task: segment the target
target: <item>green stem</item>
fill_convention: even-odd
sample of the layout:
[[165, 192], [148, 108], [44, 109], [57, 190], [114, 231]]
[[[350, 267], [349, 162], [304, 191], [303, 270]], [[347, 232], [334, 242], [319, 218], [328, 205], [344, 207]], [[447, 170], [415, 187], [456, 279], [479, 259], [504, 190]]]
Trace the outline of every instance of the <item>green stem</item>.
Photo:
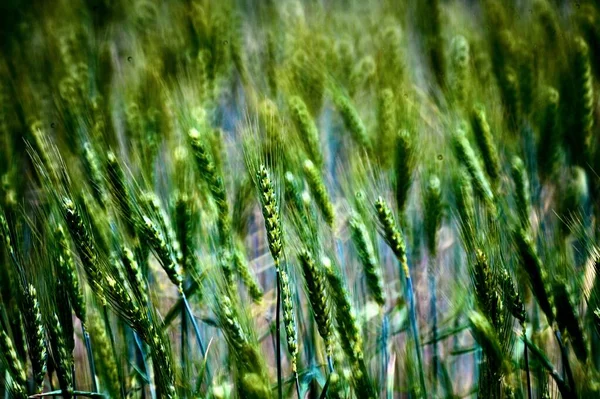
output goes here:
[[281, 360], [281, 348], [280, 325], [280, 321], [281, 313], [280, 315], [281, 301], [281, 285], [279, 269], [280, 268], [276, 267], [277, 292], [276, 309], [276, 350], [277, 372], [278, 398], [283, 399], [282, 375]]
[[406, 281], [407, 297], [409, 301], [409, 314], [410, 320], [411, 330], [415, 344], [415, 346], [417, 357], [419, 376], [421, 387], [422, 393], [421, 391], [422, 397], [427, 397], [427, 393], [423, 369], [423, 364], [421, 351], [420, 336], [418, 330], [416, 315], [416, 310], [414, 298], [413, 286], [411, 277], [407, 274]]
[[91, 343], [89, 334], [86, 329], [84, 324], [81, 323], [82, 332], [86, 349], [92, 382], [92, 389], [94, 392], [98, 392], [98, 387], [96, 375], [96, 370], [95, 365]]

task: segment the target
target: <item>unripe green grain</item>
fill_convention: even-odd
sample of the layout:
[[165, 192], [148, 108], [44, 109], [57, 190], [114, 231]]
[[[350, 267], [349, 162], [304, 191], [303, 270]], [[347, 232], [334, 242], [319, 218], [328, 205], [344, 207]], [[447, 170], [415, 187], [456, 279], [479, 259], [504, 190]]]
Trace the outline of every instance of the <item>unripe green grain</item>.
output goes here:
[[350, 95], [353, 96], [364, 87], [368, 85], [375, 78], [376, 66], [375, 61], [371, 55], [366, 55], [356, 63], [350, 75], [349, 88]]
[[310, 188], [316, 203], [321, 211], [326, 222], [330, 227], [333, 226], [335, 215], [333, 205], [322, 177], [320, 173], [311, 160], [304, 160], [303, 167], [307, 182]]
[[468, 78], [470, 58], [470, 50], [468, 41], [462, 36], [455, 36], [451, 43], [451, 51], [450, 58], [452, 71], [451, 88], [454, 96], [459, 104], [464, 104], [468, 96]]
[[87, 328], [89, 329], [90, 338], [93, 345], [94, 357], [99, 372], [102, 377], [103, 387], [109, 394], [116, 397], [120, 394], [120, 385], [117, 364], [112, 352], [110, 340], [106, 333], [106, 329], [101, 319], [96, 314], [90, 318]]
[[187, 194], [178, 192], [176, 195], [175, 204], [175, 218], [176, 234], [177, 240], [180, 244], [183, 260], [182, 265], [184, 269], [193, 268], [195, 264], [194, 255], [195, 246], [194, 235], [194, 224], [193, 220], [194, 216], [192, 209], [192, 200]]
[[281, 258], [283, 249], [281, 223], [280, 218], [280, 213], [275, 194], [273, 184], [270, 178], [269, 173], [264, 165], [260, 165], [256, 178], [265, 225], [270, 252], [275, 262], [276, 268], [278, 268]]
[[150, 212], [158, 223], [159, 230], [162, 231], [165, 239], [169, 248], [172, 252], [176, 260], [180, 265], [183, 264], [183, 255], [181, 251], [181, 247], [174, 230], [173, 229], [166, 213], [163, 209], [157, 196], [154, 193], [150, 192], [144, 194], [142, 198], [144, 202], [148, 207]]
[[288, 350], [291, 358], [291, 365], [292, 371], [295, 375], [297, 372], [297, 367], [298, 345], [294, 311], [292, 293], [291, 291], [289, 277], [286, 270], [280, 268], [280, 276], [281, 292], [283, 315], [283, 319], [286, 332]]
[[410, 277], [406, 252], [406, 248], [404, 239], [400, 231], [397, 226], [393, 216], [389, 207], [383, 198], [379, 197], [375, 203], [375, 209], [382, 231], [383, 238], [384, 238], [392, 250], [399, 262], [403, 273], [403, 277], [405, 278]]
[[399, 213], [403, 213], [407, 203], [409, 192], [412, 180], [412, 176], [415, 166], [415, 155], [412, 138], [410, 134], [407, 130], [403, 129], [399, 133], [396, 139], [395, 170], [395, 185], [396, 201]]
[[352, 240], [357, 250], [359, 258], [362, 264], [365, 275], [367, 286], [376, 303], [380, 306], [385, 306], [385, 293], [383, 285], [382, 271], [377, 259], [371, 240], [364, 224], [358, 215], [354, 215], [349, 222]]
[[378, 155], [382, 163], [386, 168], [390, 165], [393, 151], [393, 147], [389, 144], [394, 141], [394, 136], [396, 132], [396, 124], [395, 105], [394, 92], [389, 88], [385, 88], [380, 91], [377, 111], [378, 123], [378, 136], [376, 141], [378, 150]]
[[89, 182], [91, 186], [94, 197], [100, 206], [105, 208], [108, 200], [100, 165], [100, 163], [90, 141], [83, 144], [83, 160]]
[[352, 362], [362, 361], [364, 355], [362, 347], [362, 335], [359, 328], [356, 314], [349, 295], [344, 285], [343, 279], [338, 270], [335, 270], [330, 259], [324, 256], [321, 261], [330, 290], [329, 292], [335, 305], [335, 312], [338, 331], [343, 350]]
[[341, 94], [334, 95], [334, 102], [338, 111], [340, 114], [346, 128], [350, 133], [357, 144], [367, 151], [371, 151], [371, 142], [367, 132], [367, 130], [355, 107], [348, 98]]
[[53, 314], [51, 319], [49, 322], [49, 334], [52, 351], [52, 356], [56, 370], [58, 380], [64, 398], [71, 398], [72, 396], [71, 392], [73, 388], [73, 379], [72, 370], [73, 356], [68, 350], [63, 335], [63, 331], [57, 315]]
[[502, 268], [499, 276], [500, 282], [506, 301], [508, 310], [523, 326], [526, 321], [527, 317], [525, 306], [517, 289], [512, 278], [506, 268]]
[[307, 291], [307, 296], [311, 305], [319, 333], [325, 342], [326, 353], [329, 357], [332, 353], [332, 340], [331, 321], [329, 309], [327, 303], [327, 298], [325, 290], [325, 283], [323, 273], [308, 250], [302, 250], [299, 255], [299, 259], [303, 273]]
[[477, 342], [484, 350], [487, 356], [491, 357], [496, 365], [505, 365], [505, 362], [501, 345], [496, 332], [494, 328], [487, 318], [479, 313], [475, 312], [471, 312], [469, 315], [469, 321], [472, 333]]
[[135, 236], [135, 228], [133, 220], [130, 216], [133, 214], [132, 209], [132, 202], [130, 192], [126, 182], [123, 170], [114, 152], [109, 151], [107, 155], [107, 174], [110, 188], [113, 198], [116, 203], [119, 210], [125, 221], [128, 232], [131, 236]]
[[181, 269], [169, 247], [166, 242], [163, 234], [152, 220], [148, 217], [144, 215], [140, 226], [140, 230], [143, 234], [142, 238], [147, 240], [149, 246], [154, 251], [164, 270], [171, 281], [174, 284], [180, 289], [181, 289], [182, 280]]
[[238, 242], [234, 251], [233, 257], [233, 261], [235, 265], [236, 271], [247, 288], [249, 293], [253, 300], [258, 302], [262, 299], [263, 295], [262, 289], [256, 280], [256, 277], [252, 275], [248, 261], [245, 253], [244, 252], [243, 244]]
[[217, 206], [218, 212], [218, 228], [222, 245], [228, 243], [230, 235], [230, 230], [231, 226], [226, 191], [223, 179], [219, 174], [213, 161], [212, 156], [201, 139], [200, 133], [194, 127], [188, 132], [188, 137], [191, 145], [198, 170], [201, 176], [206, 183]]
[[566, 238], [570, 233], [570, 226], [574, 221], [576, 222], [578, 217], [585, 214], [585, 207], [589, 200], [590, 195], [588, 187], [588, 178], [585, 169], [578, 166], [574, 166], [568, 169], [566, 181], [563, 190], [559, 205], [559, 210], [562, 221], [560, 225], [561, 232]]
[[97, 296], [103, 301], [103, 275], [98, 268], [96, 249], [94, 243], [85, 226], [81, 215], [72, 200], [68, 198], [63, 198], [62, 205], [67, 226], [72, 237], [79, 254], [89, 282]]
[[461, 231], [463, 235], [463, 241], [467, 249], [471, 250], [475, 244], [475, 240], [476, 236], [475, 231], [475, 204], [472, 184], [470, 176], [464, 168], [460, 168], [460, 170], [456, 185], [457, 203], [457, 208], [461, 224]]
[[427, 248], [432, 257], [435, 257], [437, 253], [437, 238], [439, 230], [440, 229], [443, 215], [443, 207], [441, 191], [441, 182], [437, 176], [433, 175], [429, 180], [426, 187], [424, 197], [424, 223]]
[[541, 117], [539, 130], [540, 138], [538, 144], [538, 154], [537, 158], [538, 164], [538, 172], [543, 180], [545, 180], [552, 176], [556, 170], [557, 166], [560, 147], [560, 141], [558, 117], [559, 101], [559, 94], [557, 90], [549, 86], [544, 92], [543, 96], [544, 106]]
[[304, 208], [302, 196], [299, 185], [293, 173], [287, 170], [284, 177], [284, 194], [287, 206], [291, 207], [294, 211], [299, 212]]
[[128, 247], [122, 246], [121, 261], [125, 269], [127, 278], [136, 296], [141, 299], [142, 304], [148, 303], [148, 299], [146, 285], [142, 271], [139, 267], [134, 254]]
[[319, 170], [323, 164], [323, 158], [320, 147], [320, 139], [317, 127], [304, 101], [298, 96], [292, 96], [289, 101], [289, 107], [292, 120], [298, 131], [305, 150]]
[[511, 172], [513, 180], [515, 184], [515, 201], [520, 223], [522, 228], [527, 229], [529, 228], [530, 224], [529, 218], [532, 211], [529, 182], [524, 164], [520, 158], [514, 157], [511, 164]]
[[531, 284], [533, 293], [537, 300], [541, 309], [547, 316], [549, 323], [553, 321], [554, 317], [550, 301], [549, 295], [546, 289], [545, 280], [545, 275], [541, 262], [534, 245], [529, 235], [522, 228], [513, 233], [518, 252], [521, 265], [528, 274]]
[[581, 37], [577, 37], [574, 42], [574, 55], [573, 68], [574, 86], [572, 116], [573, 121], [571, 133], [568, 137], [569, 148], [574, 162], [580, 166], [585, 167], [590, 153], [590, 148], [592, 136], [594, 101], [593, 85], [592, 78], [589, 55], [589, 47]]
[[565, 282], [558, 278], [553, 284], [553, 298], [557, 324], [562, 331], [568, 331], [571, 344], [578, 359], [585, 364], [588, 357], [587, 346], [577, 312], [567, 288]]
[[483, 159], [483, 163], [490, 181], [494, 186], [498, 186], [501, 168], [500, 161], [491, 131], [490, 127], [487, 121], [485, 111], [482, 106], [475, 106], [471, 112], [471, 124], [473, 133], [478, 147]]
[[474, 284], [476, 301], [479, 309], [489, 320], [495, 328], [499, 327], [502, 307], [502, 300], [498, 292], [494, 274], [485, 255], [481, 250], [477, 249], [475, 253], [475, 261], [471, 272]]
[[37, 299], [37, 292], [31, 283], [23, 294], [22, 308], [27, 335], [27, 339], [30, 359], [32, 368], [36, 392], [41, 392], [43, 385], [43, 381], [46, 373], [47, 349], [45, 337], [45, 330], [42, 319], [39, 303]]
[[13, 342], [9, 335], [4, 331], [0, 331], [0, 351], [4, 356], [8, 370], [16, 384], [22, 387], [26, 387], [27, 378], [25, 370], [21, 361], [19, 358], [14, 346]]
[[65, 286], [73, 311], [84, 325], [86, 321], [86, 306], [82, 291], [79, 283], [79, 279], [74, 261], [72, 257], [70, 246], [66, 235], [62, 225], [58, 225], [55, 231], [55, 239], [58, 244], [58, 257], [56, 261], [57, 270], [59, 278]]
[[330, 294], [333, 299], [337, 324], [337, 328], [342, 348], [351, 362], [352, 378], [355, 392], [358, 397], [365, 398], [375, 398], [376, 394], [367, 372], [364, 357], [362, 335], [358, 323], [356, 314], [351, 302], [350, 296], [345, 287], [342, 276], [333, 266], [331, 260], [324, 256], [321, 261], [323, 266], [330, 290]]
[[494, 196], [489, 183], [483, 172], [483, 169], [463, 131], [459, 129], [452, 138], [452, 143], [455, 154], [459, 161], [466, 169], [471, 177], [472, 183], [476, 194], [492, 209], [494, 208]]
[[518, 76], [514, 69], [507, 66], [503, 73], [504, 75], [502, 82], [502, 89], [509, 127], [512, 129], [516, 129], [521, 121], [521, 115], [522, 109]]

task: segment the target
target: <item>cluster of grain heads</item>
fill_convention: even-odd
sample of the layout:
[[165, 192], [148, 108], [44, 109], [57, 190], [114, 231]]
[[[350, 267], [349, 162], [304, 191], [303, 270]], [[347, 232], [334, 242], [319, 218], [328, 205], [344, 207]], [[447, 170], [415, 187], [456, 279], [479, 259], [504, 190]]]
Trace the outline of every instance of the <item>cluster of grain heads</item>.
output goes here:
[[[175, 397], [174, 378], [170, 355], [163, 338], [159, 333], [159, 329], [154, 326], [154, 322], [145, 312], [132, 297], [126, 284], [127, 277], [119, 271], [116, 276], [106, 272], [106, 267], [98, 257], [94, 243], [75, 204], [69, 199], [64, 199], [62, 203], [67, 225], [79, 254], [90, 285], [105, 307], [107, 303], [111, 304], [113, 309], [125, 320], [132, 329], [136, 331], [149, 347], [154, 369], [156, 390], [166, 397]], [[162, 247], [158, 244], [155, 249], [160, 262], [171, 260], [171, 255], [164, 259], [160, 251]], [[174, 270], [167, 267], [174, 281], [179, 281]], [[116, 270], [120, 270], [119, 265], [115, 265]], [[147, 237], [150, 241], [153, 237]], [[158, 242], [160, 244], [160, 234]]]
[[459, 0], [407, 2], [269, 1], [250, 9], [237, 0], [169, 2], [111, 0], [75, 9], [64, 1], [42, 9], [9, 7], [0, 16], [0, 202], [6, 219], [0, 219], [0, 394], [7, 397], [60, 396], [262, 398], [294, 396], [294, 381], [300, 398], [441, 397], [597, 397], [600, 344], [600, 281], [594, 252], [598, 241], [600, 145], [596, 142], [600, 61], [600, 4], [538, 0], [526, 2], [479, 1], [474, 9]]

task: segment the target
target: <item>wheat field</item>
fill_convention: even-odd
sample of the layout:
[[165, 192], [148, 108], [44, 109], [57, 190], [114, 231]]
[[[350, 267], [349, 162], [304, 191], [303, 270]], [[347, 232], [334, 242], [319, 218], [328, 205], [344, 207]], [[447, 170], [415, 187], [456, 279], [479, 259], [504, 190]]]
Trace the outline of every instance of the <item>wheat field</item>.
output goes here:
[[600, 1], [596, 0], [304, 0], [4, 0], [0, 6], [0, 392], [2, 398], [319, 398], [600, 398], [600, 204]]

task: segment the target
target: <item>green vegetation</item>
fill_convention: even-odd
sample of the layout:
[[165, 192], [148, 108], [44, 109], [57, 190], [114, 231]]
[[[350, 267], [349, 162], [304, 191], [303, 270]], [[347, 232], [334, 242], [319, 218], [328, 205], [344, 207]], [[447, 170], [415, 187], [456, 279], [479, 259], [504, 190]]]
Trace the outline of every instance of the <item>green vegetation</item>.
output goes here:
[[0, 7], [0, 397], [9, 398], [349, 398], [600, 398], [600, 2], [551, 0], [277, 1], [207, 0], [5, 0]]

